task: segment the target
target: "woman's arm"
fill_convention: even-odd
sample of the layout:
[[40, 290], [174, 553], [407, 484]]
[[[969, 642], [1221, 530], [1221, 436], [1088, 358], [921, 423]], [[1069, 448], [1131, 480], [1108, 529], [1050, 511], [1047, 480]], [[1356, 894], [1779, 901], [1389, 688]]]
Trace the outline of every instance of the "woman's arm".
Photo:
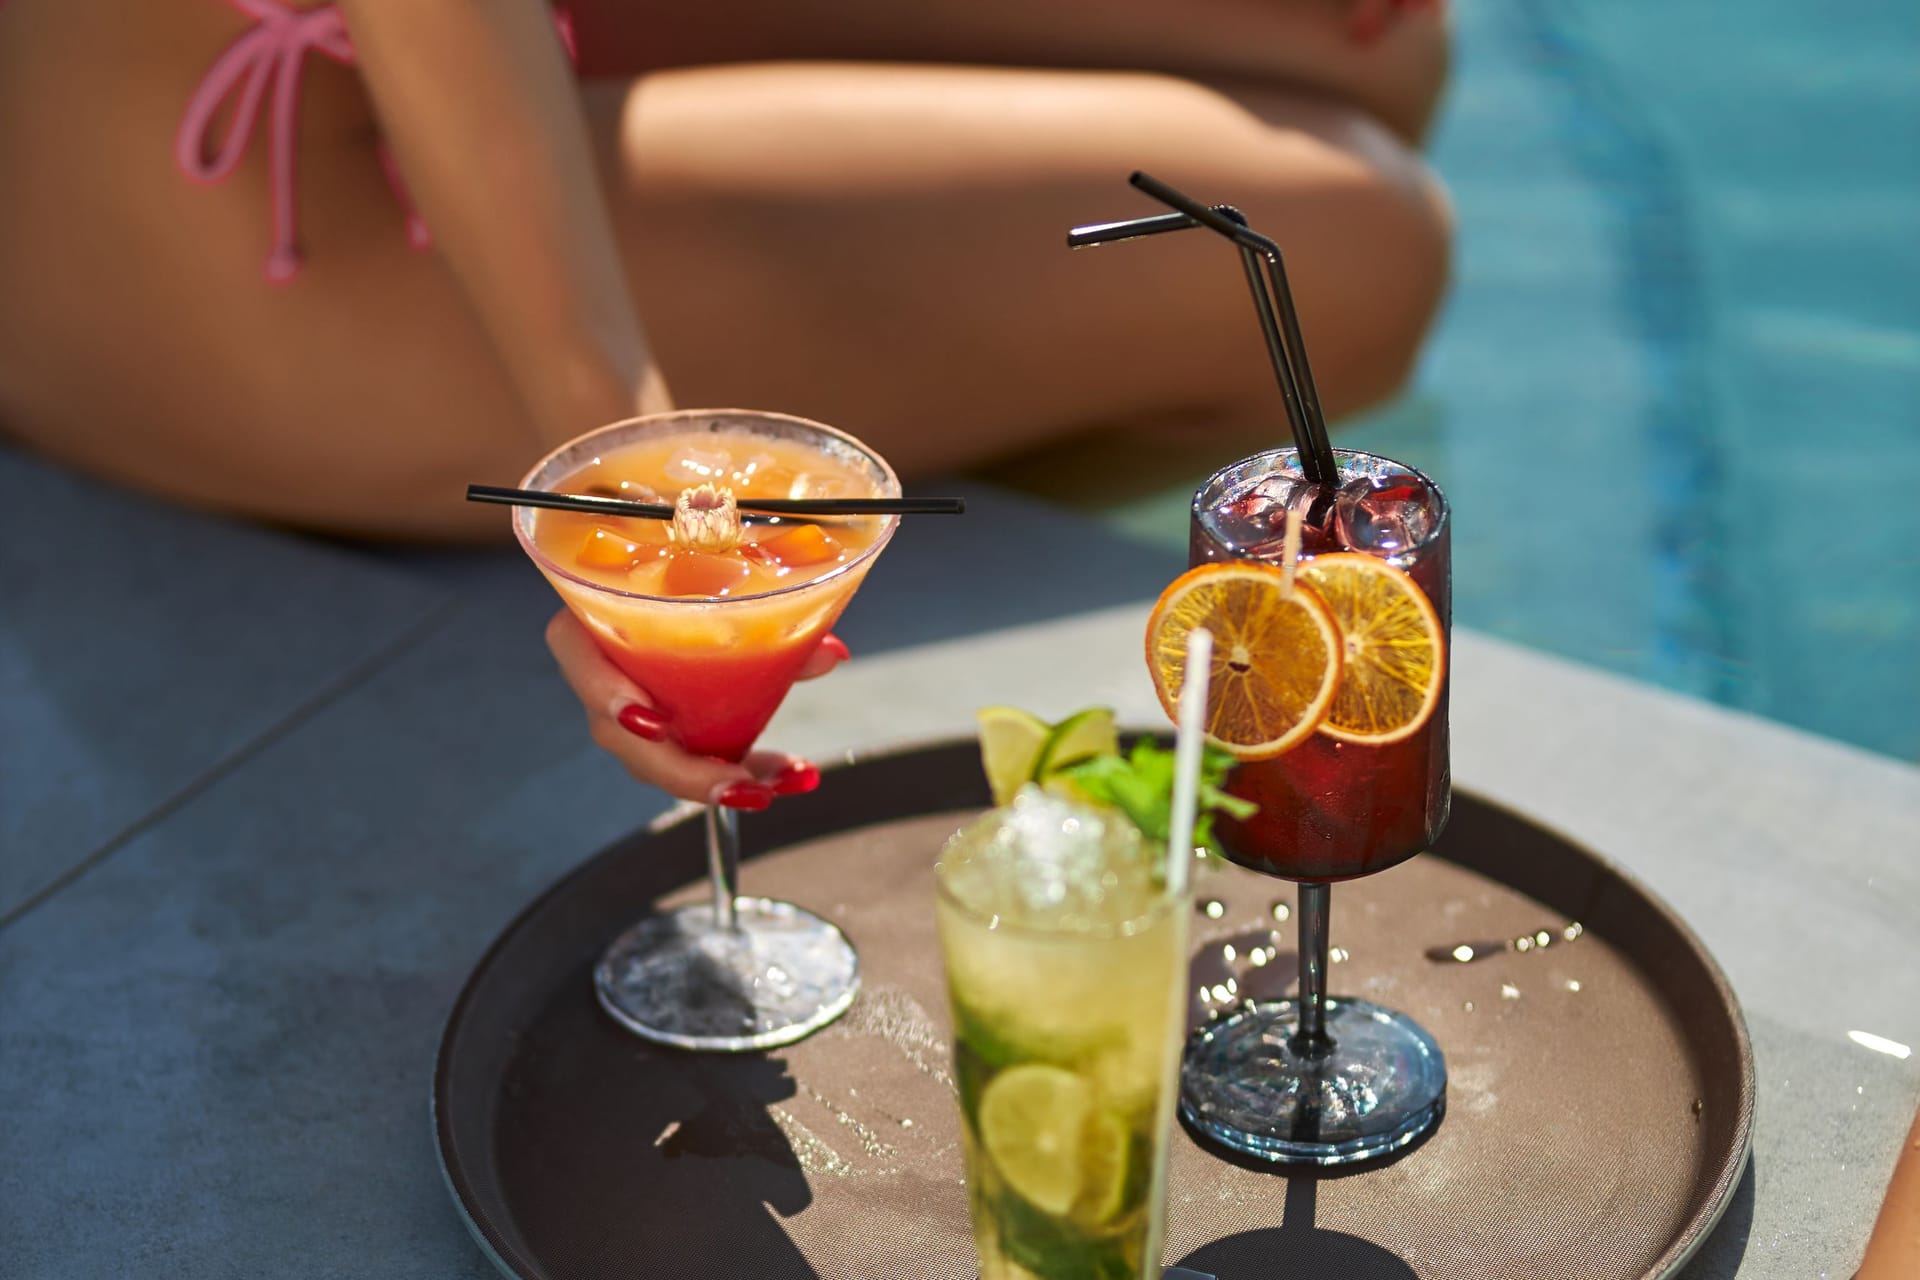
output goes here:
[[652, 362], [635, 313], [596, 172], [575, 85], [547, 8], [536, 0], [340, 0], [339, 7], [390, 145], [434, 240], [491, 339], [542, 442], [552, 445], [613, 419], [672, 407], [663, 380]]

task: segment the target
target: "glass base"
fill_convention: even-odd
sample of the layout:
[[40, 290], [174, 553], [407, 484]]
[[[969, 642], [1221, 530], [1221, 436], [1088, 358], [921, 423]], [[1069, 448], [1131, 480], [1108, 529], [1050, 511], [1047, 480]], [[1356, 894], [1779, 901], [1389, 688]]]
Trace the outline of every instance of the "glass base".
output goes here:
[[643, 920], [616, 939], [594, 970], [599, 1003], [620, 1023], [643, 1038], [690, 1050], [740, 1052], [766, 1049], [792, 1043], [833, 1021], [851, 1005], [859, 984], [858, 958], [838, 927], [792, 904], [745, 896], [736, 900], [736, 930], [717, 929], [712, 904], [689, 906]]
[[1362, 1000], [1327, 999], [1325, 1027], [1335, 1046], [1321, 1057], [1296, 1053], [1287, 1042], [1299, 1022], [1295, 1000], [1257, 1003], [1195, 1032], [1186, 1046], [1181, 1075], [1181, 1115], [1196, 1129], [1227, 1148], [1275, 1164], [1334, 1165], [1363, 1161], [1400, 1149], [1437, 1126], [1445, 1111], [1446, 1072], [1443, 1057], [1431, 1036], [1405, 1015]]

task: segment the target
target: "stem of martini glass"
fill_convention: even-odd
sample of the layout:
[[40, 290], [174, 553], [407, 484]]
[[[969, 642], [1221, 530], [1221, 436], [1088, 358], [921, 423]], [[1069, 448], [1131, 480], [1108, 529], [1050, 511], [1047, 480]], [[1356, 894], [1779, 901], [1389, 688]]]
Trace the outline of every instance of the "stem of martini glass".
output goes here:
[[1299, 955], [1299, 1025], [1287, 1043], [1294, 1053], [1305, 1057], [1322, 1057], [1333, 1049], [1334, 1043], [1325, 1030], [1326, 977], [1329, 959], [1330, 884], [1320, 883], [1301, 883], [1298, 902], [1297, 948]]
[[727, 807], [710, 803], [706, 809], [706, 828], [710, 876], [713, 893], [713, 914], [716, 927], [723, 930], [737, 930], [736, 903], [739, 868], [739, 852], [737, 814]]

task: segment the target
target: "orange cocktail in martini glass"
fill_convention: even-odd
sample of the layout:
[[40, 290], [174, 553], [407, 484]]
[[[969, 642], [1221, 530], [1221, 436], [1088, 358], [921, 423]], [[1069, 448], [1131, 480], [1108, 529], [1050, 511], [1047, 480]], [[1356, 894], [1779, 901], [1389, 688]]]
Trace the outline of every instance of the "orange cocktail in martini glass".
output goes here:
[[[513, 522], [522, 545], [611, 661], [645, 689], [687, 751], [732, 761], [744, 758], [816, 647], [840, 615], [898, 523], [894, 515], [807, 520], [758, 518], [710, 541], [686, 524], [518, 507]], [[850, 1004], [858, 983], [858, 958], [836, 926], [791, 904], [737, 896], [737, 836], [733, 811], [709, 803], [707, 814], [713, 901], [648, 916], [615, 940], [595, 971], [599, 999], [612, 1015], [639, 1035], [690, 1049], [750, 1050], [788, 1043], [831, 1021]], [[691, 410], [616, 423], [576, 439], [542, 460], [521, 483], [524, 488], [672, 503], [686, 493], [696, 506], [722, 488], [738, 499], [897, 498], [899, 482], [886, 462], [843, 431], [788, 415], [744, 410]]]

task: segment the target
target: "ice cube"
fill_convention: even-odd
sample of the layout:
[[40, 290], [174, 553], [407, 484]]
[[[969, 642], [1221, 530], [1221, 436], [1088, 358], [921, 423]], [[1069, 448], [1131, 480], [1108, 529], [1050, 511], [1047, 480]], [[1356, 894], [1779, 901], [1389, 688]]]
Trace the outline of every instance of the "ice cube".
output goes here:
[[1325, 501], [1325, 490], [1296, 475], [1272, 473], [1260, 477], [1229, 497], [1211, 513], [1208, 523], [1215, 539], [1235, 554], [1249, 558], [1278, 557], [1282, 549], [1288, 510], [1298, 509], [1302, 517], [1302, 548], [1309, 554], [1331, 549], [1331, 503]]
[[732, 467], [732, 454], [725, 448], [707, 448], [689, 444], [681, 447], [674, 457], [665, 464], [664, 471], [668, 478], [685, 485], [726, 482]]
[[742, 486], [747, 485], [756, 477], [777, 467], [778, 459], [771, 453], [765, 450], [760, 450], [734, 465], [731, 473], [734, 484]]
[[1234, 548], [1256, 546], [1272, 538], [1283, 526], [1287, 503], [1301, 484], [1298, 478], [1268, 474], [1229, 496], [1209, 514], [1209, 523], [1218, 540]]
[[1136, 829], [1124, 816], [1060, 800], [1029, 785], [1005, 808], [993, 811], [956, 836], [942, 854], [940, 875], [947, 891], [974, 912], [1024, 927], [1075, 930], [1134, 919], [1148, 911], [1159, 892], [1151, 877], [1152, 863]]
[[1386, 556], [1401, 555], [1424, 544], [1438, 528], [1441, 509], [1437, 492], [1417, 476], [1401, 472], [1356, 478], [1343, 485], [1335, 505], [1335, 519], [1340, 542], [1351, 550]]
[[796, 477], [791, 486], [790, 493], [794, 499], [816, 500], [856, 496], [853, 483], [848, 477], [838, 474], [821, 474], [806, 472]]

